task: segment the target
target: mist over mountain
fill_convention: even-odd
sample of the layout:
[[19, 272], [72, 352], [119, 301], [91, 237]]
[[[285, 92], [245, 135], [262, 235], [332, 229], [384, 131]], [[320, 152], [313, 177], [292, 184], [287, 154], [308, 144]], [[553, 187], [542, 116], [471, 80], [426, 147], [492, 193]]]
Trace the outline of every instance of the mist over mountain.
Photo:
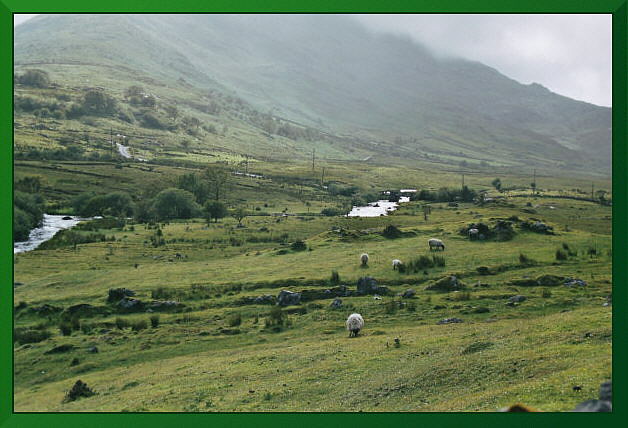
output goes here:
[[372, 151], [376, 156], [384, 146], [388, 156], [421, 157], [428, 153], [435, 153], [450, 161], [503, 159], [517, 165], [559, 167], [582, 170], [607, 169], [610, 176], [611, 146], [611, 109], [573, 100], [551, 92], [539, 84], [523, 85], [478, 62], [434, 56], [429, 49], [408, 38], [374, 33], [351, 17], [339, 15], [40, 15], [15, 28], [14, 51], [16, 65], [74, 64], [78, 67], [87, 65], [124, 70], [169, 84], [183, 80], [199, 90], [214, 89], [236, 93], [261, 111], [339, 135], [350, 135], [373, 143]]

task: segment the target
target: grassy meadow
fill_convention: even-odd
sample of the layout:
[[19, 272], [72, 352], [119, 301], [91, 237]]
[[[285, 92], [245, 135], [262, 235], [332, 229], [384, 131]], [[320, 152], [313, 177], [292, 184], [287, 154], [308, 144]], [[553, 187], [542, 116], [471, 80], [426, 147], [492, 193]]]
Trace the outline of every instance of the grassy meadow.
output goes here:
[[[236, 179], [275, 193], [241, 198], [261, 209], [243, 220], [244, 228], [229, 218], [207, 225], [202, 219], [178, 220], [159, 225], [166, 245], [153, 247], [150, 238], [156, 227], [130, 221], [121, 228], [97, 230], [116, 240], [16, 254], [14, 276], [15, 327], [50, 331], [51, 337], [38, 343], [15, 344], [15, 411], [494, 411], [517, 401], [545, 411], [568, 411], [586, 398], [595, 398], [599, 384], [611, 376], [611, 306], [603, 306], [611, 292], [610, 207], [569, 199], [511, 197], [502, 203], [480, 205], [435, 203], [426, 222], [420, 202], [408, 202], [388, 217], [354, 218], [307, 215], [307, 208], [317, 211], [327, 203], [313, 188], [308, 189], [309, 206], [271, 180]], [[391, 290], [379, 300], [370, 295], [342, 297], [342, 308], [330, 308], [331, 299], [317, 294], [300, 305], [283, 308], [280, 322], [272, 317], [272, 305], [255, 303], [253, 298], [282, 291], [321, 291], [342, 284], [354, 291], [358, 278], [369, 275]], [[515, 227], [515, 237], [507, 242], [471, 241], [458, 230], [469, 223], [514, 217], [541, 219], [555, 228], [555, 235], [538, 234]], [[174, 300], [182, 305], [176, 311], [158, 313], [158, 326], [151, 326], [150, 313], [121, 313], [106, 301], [109, 288], [129, 287], [141, 301]], [[414, 274], [392, 270], [391, 259], [407, 261], [429, 253], [427, 242], [433, 236], [446, 242], [445, 266], [428, 268]], [[548, 275], [586, 280], [588, 286], [521, 286], [512, 282]], [[78, 304], [91, 304], [93, 311], [79, 315], [75, 329], [65, 336], [59, 330], [63, 312]], [[453, 273], [466, 285], [459, 291], [441, 292], [424, 290], [425, 286]], [[84, 381], [98, 394], [66, 404], [62, 399], [77, 379]], [[352, 312], [362, 313], [366, 326], [358, 337], [349, 339], [343, 323]], [[381, 232], [390, 224], [406, 233], [395, 239], [385, 238]], [[47, 304], [59, 309], [46, 316], [32, 309]], [[290, 244], [303, 239], [308, 249], [297, 252]], [[368, 268], [360, 267], [359, 254], [369, 253]], [[510, 296], [525, 295], [525, 301], [508, 306]], [[438, 320], [456, 317], [464, 322], [438, 325]], [[397, 295], [411, 288], [417, 292], [413, 299]], [[62, 180], [66, 164], [48, 180]], [[296, 216], [267, 215], [287, 208]], [[45, 353], [61, 345], [73, 345], [58, 353]], [[129, 178], [140, 165], [123, 168]], [[274, 207], [263, 207], [262, 199], [274, 199]], [[569, 255], [557, 261], [556, 251], [562, 249]], [[18, 173], [37, 167], [24, 164], [18, 167]], [[113, 168], [106, 182], [118, 182]], [[339, 281], [332, 283], [331, 272], [338, 271]]]

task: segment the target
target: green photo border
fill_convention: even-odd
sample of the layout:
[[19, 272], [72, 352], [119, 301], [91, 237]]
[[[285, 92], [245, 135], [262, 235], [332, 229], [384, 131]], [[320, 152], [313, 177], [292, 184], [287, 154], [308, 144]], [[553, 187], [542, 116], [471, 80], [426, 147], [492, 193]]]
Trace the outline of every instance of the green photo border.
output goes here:
[[[0, 124], [0, 214], [0, 271], [3, 279], [0, 291], [0, 427], [131, 427], [184, 426], [275, 427], [295, 425], [336, 427], [435, 426], [443, 427], [474, 426], [501, 426], [508, 424], [509, 428], [547, 426], [618, 426], [628, 419], [627, 369], [622, 362], [628, 360], [627, 341], [623, 339], [627, 324], [628, 285], [626, 264], [628, 223], [620, 214], [626, 212], [627, 184], [628, 173], [626, 144], [627, 130], [627, 45], [628, 37], [627, 0], [546, 0], [542, 2], [505, 0], [450, 0], [439, 2], [396, 0], [381, 2], [373, 0], [302, 0], [295, 2], [284, 0], [241, 0], [237, 2], [222, 0], [207, 2], [196, 0], [113, 0], [91, 3], [75, 0], [0, 0]], [[93, 13], [195, 13], [275, 13], [280, 12], [303, 13], [612, 13], [613, 41], [613, 282], [613, 329], [617, 340], [613, 340], [613, 396], [615, 405], [612, 413], [531, 413], [516, 415], [505, 413], [246, 413], [239, 414], [219, 413], [200, 414], [178, 413], [114, 414], [108, 413], [14, 413], [12, 376], [13, 350], [11, 335], [13, 300], [12, 274], [13, 270], [12, 245], [12, 188], [13, 174], [12, 151], [12, 131], [13, 43], [13, 13], [68, 13], [72, 12]]]

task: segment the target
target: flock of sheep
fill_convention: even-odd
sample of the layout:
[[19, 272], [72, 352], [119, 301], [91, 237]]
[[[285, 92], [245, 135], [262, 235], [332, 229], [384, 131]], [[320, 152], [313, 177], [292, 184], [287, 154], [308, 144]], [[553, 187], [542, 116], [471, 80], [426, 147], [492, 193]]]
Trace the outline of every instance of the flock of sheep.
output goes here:
[[[349, 337], [356, 337], [363, 328], [364, 326], [364, 319], [359, 313], [353, 313], [348, 318], [346, 322], [346, 327], [349, 332]], [[434, 238], [430, 238], [428, 243], [430, 250], [445, 250], [445, 246], [442, 240]], [[367, 253], [360, 254], [360, 261], [362, 266], [365, 268], [368, 264], [369, 257]], [[392, 262], [393, 270], [398, 270], [401, 265], [403, 264], [401, 260], [397, 259], [393, 259]]]

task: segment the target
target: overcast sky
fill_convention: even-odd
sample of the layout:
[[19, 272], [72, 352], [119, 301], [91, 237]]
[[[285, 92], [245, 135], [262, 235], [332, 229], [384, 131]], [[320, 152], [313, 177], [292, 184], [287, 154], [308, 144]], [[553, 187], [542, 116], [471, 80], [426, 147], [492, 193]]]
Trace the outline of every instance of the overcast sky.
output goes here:
[[[378, 31], [406, 34], [442, 55], [459, 56], [481, 62], [495, 68], [504, 74], [522, 83], [537, 82], [562, 95], [604, 106], [611, 106], [611, 54], [612, 50], [611, 25], [611, 14], [587, 15], [469, 15], [422, 15], [408, 14], [404, 15], [355, 15], [358, 19], [369, 27]], [[15, 26], [36, 15], [16, 15], [13, 16]]]

